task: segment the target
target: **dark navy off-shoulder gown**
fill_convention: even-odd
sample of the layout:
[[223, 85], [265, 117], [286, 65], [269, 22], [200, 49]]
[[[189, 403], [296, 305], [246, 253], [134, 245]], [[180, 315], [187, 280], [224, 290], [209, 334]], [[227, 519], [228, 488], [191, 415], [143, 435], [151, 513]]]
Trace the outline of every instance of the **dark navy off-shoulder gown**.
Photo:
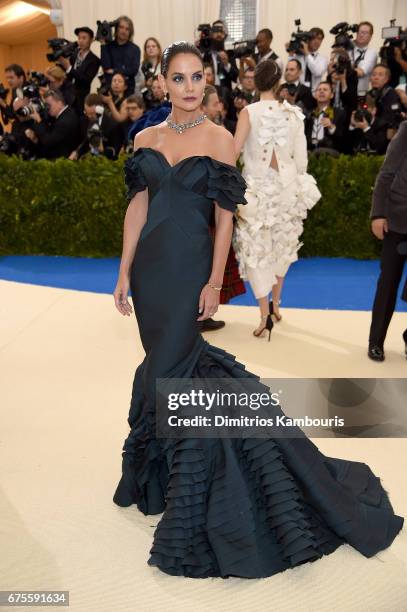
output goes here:
[[324, 456], [305, 434], [294, 438], [242, 439], [160, 439], [155, 437], [155, 378], [196, 377], [206, 378], [241, 377], [258, 378], [227, 352], [206, 342], [199, 331], [197, 323], [199, 295], [211, 273], [213, 245], [208, 229], [214, 200], [223, 208], [234, 212], [237, 204], [244, 203], [245, 181], [235, 167], [206, 156], [192, 156], [171, 166], [161, 152], [142, 146], [124, 163], [128, 200], [147, 187], [149, 200], [147, 221], [141, 232], [131, 269], [130, 284], [135, 313], [146, 356], [135, 372], [128, 423], [131, 429], [123, 447], [122, 475], [112, 500], [121, 507], [135, 504], [143, 514], [163, 514], [156, 528], [148, 563], [169, 574], [198, 578], [235, 576], [251, 578], [266, 577], [331, 553], [343, 543], [350, 544], [367, 558], [389, 546], [403, 526], [403, 517], [397, 516], [379, 479], [366, 464]]

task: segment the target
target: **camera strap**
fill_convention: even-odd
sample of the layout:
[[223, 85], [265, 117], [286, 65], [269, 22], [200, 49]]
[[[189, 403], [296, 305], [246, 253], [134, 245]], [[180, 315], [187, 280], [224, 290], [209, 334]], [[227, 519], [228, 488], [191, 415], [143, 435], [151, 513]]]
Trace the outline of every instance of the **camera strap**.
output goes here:
[[357, 58], [355, 60], [355, 49], [353, 49], [353, 53], [354, 67], [356, 68], [360, 62], [364, 59], [366, 53], [366, 49], [362, 49], [364, 50], [358, 48], [357, 50], [359, 54]]

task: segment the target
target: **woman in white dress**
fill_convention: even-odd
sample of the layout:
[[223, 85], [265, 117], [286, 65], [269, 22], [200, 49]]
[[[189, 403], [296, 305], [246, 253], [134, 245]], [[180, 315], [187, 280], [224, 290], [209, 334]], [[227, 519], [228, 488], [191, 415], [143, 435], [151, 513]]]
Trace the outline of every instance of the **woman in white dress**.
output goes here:
[[[257, 64], [255, 71], [255, 84], [260, 97], [259, 101], [248, 105], [240, 112], [235, 135], [235, 149], [237, 158], [242, 151], [243, 168], [242, 173], [248, 186], [245, 195], [248, 205], [238, 207], [233, 241], [241, 277], [249, 281], [260, 308], [261, 321], [257, 329], [253, 332], [255, 336], [263, 336], [266, 329], [270, 332], [273, 326], [272, 313], [278, 322], [281, 318], [279, 307], [283, 281], [290, 265], [298, 259], [298, 251], [302, 245], [299, 238], [303, 230], [303, 222], [308, 212], [321, 197], [314, 178], [306, 172], [308, 163], [306, 141], [304, 130], [304, 116], [299, 108], [285, 101], [281, 103], [275, 98], [281, 76], [281, 71], [275, 61], [268, 59]], [[270, 291], [273, 297], [269, 303]]]

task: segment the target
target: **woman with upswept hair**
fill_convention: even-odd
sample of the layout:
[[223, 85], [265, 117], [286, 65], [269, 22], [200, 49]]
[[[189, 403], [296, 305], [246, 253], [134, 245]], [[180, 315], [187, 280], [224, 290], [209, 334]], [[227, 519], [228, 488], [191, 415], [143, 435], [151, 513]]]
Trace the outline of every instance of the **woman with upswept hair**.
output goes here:
[[[369, 558], [390, 545], [403, 525], [403, 518], [394, 514], [386, 491], [366, 463], [324, 456], [299, 427], [289, 427], [289, 434], [272, 425], [264, 436], [244, 430], [244, 435], [207, 437], [202, 426], [158, 436], [168, 417], [168, 386], [159, 384], [163, 379], [174, 390], [192, 388], [195, 392], [215, 386], [232, 393], [231, 415], [241, 414], [241, 408], [233, 398], [235, 392], [264, 393], [270, 389], [230, 353], [205, 341], [196, 324], [216, 313], [233, 227], [233, 218], [237, 205], [244, 204], [246, 183], [236, 168], [233, 136], [224, 128], [208, 120], [201, 109], [205, 80], [201, 54], [194, 45], [183, 41], [171, 44], [163, 53], [160, 79], [172, 102], [171, 114], [165, 120], [136, 134], [133, 153], [125, 165], [128, 207], [125, 215], [122, 256], [114, 298], [116, 310], [125, 317], [134, 312], [128, 300], [129, 287], [145, 356], [135, 373], [128, 422], [130, 430], [122, 449], [122, 475], [112, 499], [121, 507], [135, 504], [143, 514], [162, 514], [155, 531], [148, 564], [170, 575], [198, 578], [235, 576], [249, 578], [264, 578], [331, 553], [346, 542]], [[285, 418], [284, 412], [274, 403], [267, 405], [269, 418]], [[214, 244], [208, 230], [213, 209], [216, 226]], [[204, 406], [199, 405], [195, 414], [200, 415]]]
[[273, 325], [272, 314], [278, 322], [282, 319], [279, 309], [284, 278], [291, 264], [298, 259], [298, 251], [302, 245], [299, 240], [308, 211], [314, 206], [321, 196], [314, 178], [307, 173], [307, 147], [304, 129], [304, 116], [298, 107], [278, 100], [276, 96], [282, 72], [274, 60], [268, 59], [259, 63], [255, 69], [255, 84], [260, 100], [247, 106], [240, 112], [234, 138], [237, 158], [242, 150], [243, 175], [247, 183], [245, 197], [248, 202], [246, 206], [239, 206], [234, 241], [235, 250], [239, 264], [240, 275], [249, 281], [260, 308], [260, 324], [252, 333], [260, 338], [267, 329], [269, 339]]

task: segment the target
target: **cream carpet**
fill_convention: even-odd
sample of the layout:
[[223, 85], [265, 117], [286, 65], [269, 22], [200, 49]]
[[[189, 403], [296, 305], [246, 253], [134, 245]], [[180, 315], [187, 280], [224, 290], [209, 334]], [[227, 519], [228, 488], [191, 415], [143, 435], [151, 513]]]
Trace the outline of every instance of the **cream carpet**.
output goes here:
[[[115, 310], [112, 296], [1, 281], [0, 286], [0, 321], [1, 421], [0, 460], [2, 480], [0, 539], [0, 590], [69, 590], [72, 612], [240, 611], [353, 612], [407, 612], [407, 536], [405, 527], [391, 547], [369, 560], [347, 545], [311, 564], [303, 565], [264, 580], [220, 579], [195, 580], [168, 576], [146, 564], [154, 528], [160, 517], [145, 517], [134, 507], [120, 508], [111, 501], [121, 471], [121, 447], [128, 430], [127, 419], [133, 373], [143, 354], [134, 317], [123, 317]], [[406, 377], [407, 367], [400, 336], [407, 324], [403, 313], [395, 313], [386, 342], [386, 362], [377, 365], [366, 357], [366, 341], [370, 320], [370, 313], [290, 309], [282, 309], [283, 321], [274, 327], [271, 342], [250, 336], [258, 320], [257, 310], [251, 307], [221, 306], [217, 317], [227, 320], [225, 329], [205, 335], [208, 341], [231, 352], [251, 370], [265, 377]], [[407, 516], [407, 490], [404, 482], [407, 465], [407, 441], [403, 438], [372, 439], [322, 438], [314, 440], [324, 454], [368, 463], [389, 492], [397, 515]]]

